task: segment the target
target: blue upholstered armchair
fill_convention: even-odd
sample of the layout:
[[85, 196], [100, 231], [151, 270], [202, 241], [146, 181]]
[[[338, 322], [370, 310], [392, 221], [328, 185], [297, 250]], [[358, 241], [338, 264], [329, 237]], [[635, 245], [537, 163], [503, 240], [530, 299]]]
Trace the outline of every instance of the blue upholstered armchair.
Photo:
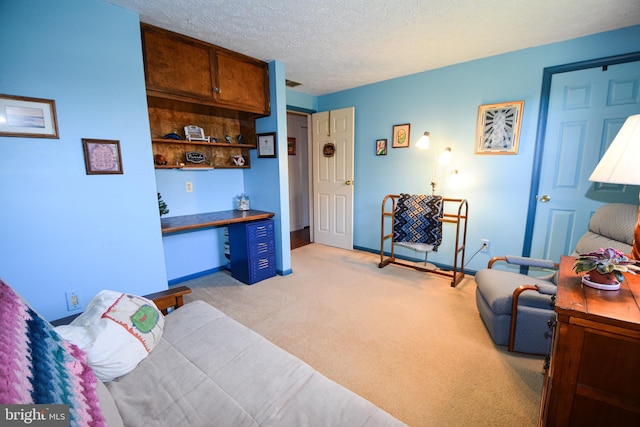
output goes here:
[[[552, 332], [549, 323], [555, 321], [554, 298], [556, 291], [556, 274], [557, 264], [553, 261], [511, 256], [493, 258], [486, 269], [478, 271], [475, 277], [476, 285], [476, 301], [480, 316], [496, 345], [507, 345], [509, 351], [547, 355], [550, 349]], [[638, 209], [637, 205], [619, 204], [610, 204], [601, 206], [591, 217], [587, 233], [578, 240], [574, 254], [588, 252], [603, 247], [613, 247], [625, 253], [630, 253], [634, 237], [633, 232], [638, 216]], [[547, 273], [536, 277], [498, 269], [506, 264], [530, 266], [530, 271], [537, 270]]]

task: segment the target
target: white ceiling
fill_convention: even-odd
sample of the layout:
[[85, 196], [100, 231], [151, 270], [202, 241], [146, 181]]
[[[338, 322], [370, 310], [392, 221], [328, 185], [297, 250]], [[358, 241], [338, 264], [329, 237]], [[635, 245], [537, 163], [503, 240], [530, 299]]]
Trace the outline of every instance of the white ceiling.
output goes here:
[[266, 61], [278, 60], [285, 64], [286, 78], [301, 83], [295, 90], [314, 95], [321, 95], [475, 59], [634, 25], [640, 24], [640, 0], [318, 0], [311, 2], [300, 0], [106, 0], [111, 3], [139, 13], [141, 21], [180, 33]]

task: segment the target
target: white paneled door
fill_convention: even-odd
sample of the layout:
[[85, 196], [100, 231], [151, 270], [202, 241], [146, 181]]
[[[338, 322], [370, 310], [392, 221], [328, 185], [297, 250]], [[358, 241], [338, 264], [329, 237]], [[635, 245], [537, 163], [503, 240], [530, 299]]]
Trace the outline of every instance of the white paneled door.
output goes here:
[[314, 242], [345, 249], [353, 250], [353, 206], [354, 184], [354, 107], [312, 114], [313, 180]]
[[638, 204], [638, 187], [595, 183], [588, 181], [589, 176], [628, 116], [640, 113], [640, 62], [632, 62], [609, 66], [605, 69], [600, 67], [558, 74], [554, 75], [552, 81], [541, 173], [531, 251], [531, 256], [559, 261], [560, 255], [573, 253], [578, 239], [587, 231], [589, 218], [597, 208], [606, 203], [616, 202]]

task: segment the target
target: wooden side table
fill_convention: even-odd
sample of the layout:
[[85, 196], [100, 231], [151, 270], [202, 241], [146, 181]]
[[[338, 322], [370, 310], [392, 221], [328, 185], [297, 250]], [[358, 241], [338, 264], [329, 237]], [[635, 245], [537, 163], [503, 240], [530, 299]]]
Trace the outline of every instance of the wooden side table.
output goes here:
[[546, 370], [542, 396], [539, 426], [640, 426], [640, 276], [625, 274], [625, 280], [618, 291], [604, 291], [583, 286], [580, 277], [572, 269], [574, 257], [562, 257], [555, 310], [558, 316], [549, 366]]

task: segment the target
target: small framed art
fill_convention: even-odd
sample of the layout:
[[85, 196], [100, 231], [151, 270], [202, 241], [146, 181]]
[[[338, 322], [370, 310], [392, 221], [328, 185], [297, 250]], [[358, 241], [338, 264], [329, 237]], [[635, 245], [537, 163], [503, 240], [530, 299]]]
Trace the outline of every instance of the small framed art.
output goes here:
[[45, 138], [59, 138], [56, 118], [55, 101], [47, 99], [33, 98], [0, 94], [0, 136], [28, 137]]
[[518, 149], [520, 128], [524, 101], [517, 101], [483, 105], [479, 107], [478, 114], [475, 147], [475, 154], [518, 154]]
[[123, 174], [120, 146], [120, 142], [116, 140], [108, 140], [86, 139], [82, 138], [85, 160], [86, 172], [88, 175], [101, 174]]
[[276, 158], [276, 132], [270, 133], [257, 134], [257, 142], [258, 158]]
[[376, 156], [387, 155], [387, 139], [380, 139], [376, 140], [375, 150]]
[[288, 137], [287, 139], [287, 143], [288, 155], [295, 155], [296, 153], [296, 139], [292, 137]]
[[406, 148], [410, 146], [410, 124], [403, 124], [399, 125], [393, 125], [393, 131], [392, 148]]

